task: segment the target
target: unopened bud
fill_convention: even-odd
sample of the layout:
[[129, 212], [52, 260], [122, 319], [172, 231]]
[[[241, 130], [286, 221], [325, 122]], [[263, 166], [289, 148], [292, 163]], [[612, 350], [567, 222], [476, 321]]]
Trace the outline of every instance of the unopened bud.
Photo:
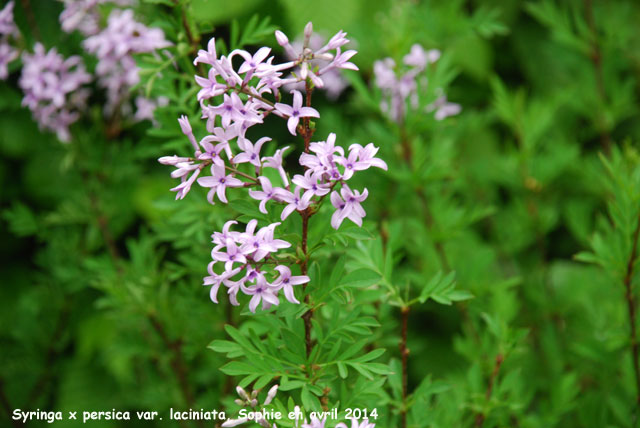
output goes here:
[[171, 156], [165, 156], [158, 159], [158, 162], [164, 165], [175, 165], [178, 163], [182, 162], [186, 162], [190, 160], [190, 158], [184, 157], [179, 157], [175, 155]]
[[304, 47], [308, 47], [312, 33], [313, 33], [313, 26], [311, 21], [306, 24], [306, 25], [304, 29]]
[[237, 386], [236, 389], [237, 392], [240, 397], [245, 400], [249, 400], [249, 398], [247, 394], [243, 388], [239, 386]]
[[264, 405], [266, 405], [270, 404], [275, 397], [277, 393], [278, 389], [278, 385], [274, 385], [268, 392], [267, 397], [264, 403]]
[[183, 134], [188, 135], [192, 134], [192, 129], [187, 116], [186, 115], [182, 115], [178, 120], [179, 123]]
[[275, 31], [275, 36], [279, 45], [284, 47], [286, 45], [289, 43], [289, 40], [287, 36], [282, 32], [278, 30]]

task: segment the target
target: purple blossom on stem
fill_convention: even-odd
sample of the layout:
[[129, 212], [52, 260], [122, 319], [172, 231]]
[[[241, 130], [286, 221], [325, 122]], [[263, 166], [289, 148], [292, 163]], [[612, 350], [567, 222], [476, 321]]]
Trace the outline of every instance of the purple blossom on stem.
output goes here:
[[292, 135], [296, 135], [296, 128], [299, 122], [300, 118], [307, 117], [313, 117], [318, 118], [319, 114], [316, 110], [310, 107], [303, 107], [302, 95], [298, 90], [293, 90], [293, 103], [291, 106], [283, 103], [276, 103], [274, 107], [280, 113], [288, 117], [287, 126], [289, 131]]
[[273, 282], [272, 287], [283, 290], [286, 298], [289, 302], [297, 304], [301, 303], [294, 296], [293, 286], [307, 283], [311, 280], [307, 275], [293, 276], [289, 267], [285, 266], [278, 266], [275, 268], [281, 275]]
[[367, 215], [360, 203], [364, 201], [368, 195], [367, 188], [361, 193], [357, 191], [352, 191], [348, 186], [344, 185], [339, 194], [335, 190], [331, 195], [331, 203], [337, 209], [332, 216], [331, 223], [332, 227], [337, 230], [342, 222], [346, 217], [359, 226], [362, 226], [362, 218]]
[[83, 43], [84, 48], [90, 53], [96, 55], [98, 59], [96, 70], [99, 84], [106, 90], [107, 96], [106, 110], [108, 114], [114, 114], [116, 109], [125, 107], [124, 103], [128, 98], [130, 89], [140, 82], [139, 70], [132, 55], [152, 52], [171, 45], [165, 39], [162, 30], [155, 28], [149, 28], [141, 23], [135, 21], [132, 10], [122, 10], [114, 9], [109, 15], [106, 28], [86, 39]]
[[[291, 191], [287, 172], [283, 166], [284, 154], [289, 147], [278, 148], [272, 156], [261, 157], [262, 146], [272, 138], [263, 135], [254, 144], [245, 137], [248, 129], [260, 123], [270, 114], [286, 120], [289, 132], [295, 136], [301, 118], [320, 117], [314, 108], [303, 105], [303, 94], [298, 90], [291, 90], [292, 98], [290, 105], [282, 96], [281, 88], [291, 84], [312, 82], [309, 90], [324, 86], [329, 74], [340, 69], [358, 69], [350, 60], [356, 52], [350, 49], [342, 53], [341, 47], [349, 41], [342, 30], [320, 48], [312, 47], [314, 37], [312, 25], [307, 24], [301, 49], [294, 48], [285, 34], [276, 31], [276, 39], [289, 55], [289, 62], [275, 64], [269, 48], [264, 46], [253, 53], [237, 49], [226, 57], [217, 55], [214, 38], [210, 40], [206, 50], [199, 51], [193, 63], [210, 65], [206, 77], [196, 76], [196, 82], [200, 89], [197, 96], [209, 135], [198, 141], [186, 115], [179, 119], [180, 127], [195, 150], [192, 157], [166, 156], [159, 159], [161, 163], [176, 167], [172, 175], [183, 182], [174, 189], [179, 199], [185, 196], [193, 182], [209, 189], [207, 198], [211, 204], [216, 194], [221, 202], [227, 203], [226, 188], [247, 188], [250, 197], [258, 201], [260, 213], [269, 214], [267, 202], [285, 205], [280, 215], [282, 222], [296, 210], [306, 219], [317, 212], [325, 197], [333, 190], [330, 198], [335, 208], [332, 224], [336, 229], [345, 217], [361, 225], [365, 213], [360, 203], [366, 199], [367, 192], [352, 191], [346, 183], [356, 172], [374, 166], [386, 169], [386, 164], [375, 156], [378, 149], [372, 144], [350, 146], [347, 158], [343, 147], [336, 145], [336, 135], [332, 132], [325, 141], [309, 142], [309, 151], [302, 154], [298, 162], [305, 172], [294, 176], [295, 188]], [[250, 219], [243, 233], [231, 230], [236, 220], [227, 221], [220, 232], [216, 231], [211, 235], [214, 246], [204, 285], [211, 286], [210, 297], [216, 303], [219, 287], [225, 286], [231, 304], [239, 305], [238, 295], [250, 295], [249, 309], [254, 313], [261, 303], [264, 310], [281, 303], [278, 294], [282, 290], [288, 302], [299, 303], [292, 286], [309, 283], [308, 275], [295, 275], [276, 253], [281, 249], [291, 247], [291, 243], [275, 237], [277, 222], [258, 229], [258, 219]], [[273, 177], [276, 170], [284, 187], [274, 186], [268, 176]], [[236, 71], [231, 60], [237, 55], [244, 60]], [[242, 420], [228, 420], [222, 425], [233, 426], [246, 422]], [[198, 176], [208, 166], [212, 167], [210, 176]]]
[[267, 214], [266, 203], [271, 200], [277, 201], [281, 201], [285, 190], [277, 187], [275, 189], [268, 178], [264, 176], [260, 176], [258, 179], [263, 190], [249, 190], [249, 195], [254, 199], [260, 201], [259, 208], [260, 212]]
[[281, 216], [281, 220], [284, 221], [292, 212], [296, 210], [301, 211], [305, 210], [309, 205], [312, 197], [312, 193], [305, 192], [304, 195], [300, 196], [301, 187], [296, 187], [293, 193], [289, 191], [284, 190], [281, 199], [288, 204], [287, 205], [282, 212]]
[[260, 155], [260, 151], [263, 144], [272, 140], [268, 137], [261, 137], [254, 145], [248, 140], [244, 138], [238, 138], [238, 146], [243, 152], [236, 155], [233, 159], [233, 163], [237, 164], [242, 163], [250, 163], [257, 167], [261, 167]]
[[250, 312], [255, 312], [255, 311], [261, 300], [262, 301], [264, 310], [268, 309], [271, 305], [279, 305], [279, 300], [263, 275], [258, 275], [256, 282], [254, 285], [247, 287], [241, 286], [243, 292], [248, 295], [252, 295], [249, 305]]
[[[392, 120], [399, 123], [403, 122], [409, 108], [416, 109], [419, 105], [419, 89], [426, 87], [427, 82], [426, 78], [419, 79], [419, 75], [425, 70], [428, 65], [437, 61], [442, 53], [435, 49], [425, 51], [423, 47], [415, 43], [408, 54], [404, 56], [403, 63], [409, 68], [404, 73], [396, 72], [396, 63], [390, 58], [376, 61], [374, 65], [375, 83], [382, 91], [383, 97], [380, 104], [380, 108]], [[426, 107], [426, 112], [436, 111], [435, 116], [436, 120], [441, 120], [449, 116], [457, 114], [461, 111], [459, 104], [447, 103], [446, 98], [443, 94], [434, 102]]]
[[73, 56], [66, 59], [53, 48], [47, 52], [42, 44], [38, 43], [34, 47], [34, 54], [23, 53], [23, 66], [19, 84], [25, 95], [22, 104], [30, 109], [34, 118], [38, 122], [40, 129], [54, 131], [62, 142], [70, 142], [69, 126], [80, 117], [80, 113], [85, 107], [89, 91], [82, 86], [91, 81], [91, 76], [87, 73], [80, 57]]
[[288, 179], [283, 167], [283, 156], [285, 151], [289, 149], [289, 146], [286, 146], [280, 149], [277, 149], [273, 156], [264, 157], [262, 160], [263, 162], [263, 167], [273, 168], [277, 170], [282, 180], [285, 187], [289, 185]]
[[214, 164], [211, 168], [212, 176], [202, 177], [198, 178], [198, 184], [203, 187], [211, 188], [207, 197], [208, 201], [213, 205], [213, 194], [215, 193], [220, 201], [227, 204], [226, 191], [226, 187], [240, 187], [244, 185], [242, 181], [234, 177], [230, 174], [227, 174], [224, 166]]
[[0, 80], [5, 80], [8, 76], [8, 64], [19, 57], [19, 51], [11, 45], [10, 38], [19, 38], [19, 32], [14, 22], [13, 12], [14, 2], [10, 0], [0, 11]]

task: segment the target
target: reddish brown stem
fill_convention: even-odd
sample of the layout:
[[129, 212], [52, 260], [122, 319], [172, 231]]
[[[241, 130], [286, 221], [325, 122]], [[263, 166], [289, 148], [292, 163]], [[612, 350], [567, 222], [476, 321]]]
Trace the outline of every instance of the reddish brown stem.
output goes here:
[[632, 356], [632, 361], [635, 375], [636, 389], [636, 407], [640, 407], [640, 373], [639, 352], [637, 336], [635, 299], [633, 293], [632, 281], [634, 273], [635, 264], [637, 256], [637, 249], [640, 232], [640, 215], [633, 236], [632, 251], [627, 263], [626, 273], [623, 281], [625, 289], [625, 299], [627, 303], [630, 328], [630, 341]]
[[[194, 398], [188, 383], [188, 370], [183, 358], [182, 347], [182, 342], [180, 339], [176, 340], [171, 340], [164, 326], [154, 314], [148, 314], [147, 317], [156, 332], [166, 348], [172, 354], [170, 364], [173, 372], [177, 380], [186, 403], [189, 408], [194, 408]], [[199, 419], [196, 423], [199, 427], [205, 427]]]
[[[592, 0], [584, 0], [584, 5], [586, 18], [591, 34], [591, 48], [590, 59], [592, 63], [595, 75], [597, 89], [599, 97], [603, 103], [607, 103], [607, 96], [604, 81], [602, 62], [602, 55], [597, 36], [597, 28], [595, 22], [592, 4]], [[609, 154], [611, 145], [611, 139], [609, 134], [606, 129], [606, 125], [604, 116], [604, 112], [600, 111], [599, 114], [598, 125], [600, 133], [601, 145], [605, 154]]]
[[[487, 389], [485, 395], [485, 400], [489, 401], [491, 397], [493, 388], [496, 380], [499, 373], [500, 368], [504, 360], [503, 354], [498, 354], [495, 359], [494, 367], [488, 383]], [[476, 416], [475, 423], [476, 428], [482, 427], [486, 416], [484, 413], [480, 413]]]
[[408, 319], [409, 317], [410, 307], [404, 306], [401, 310], [401, 339], [399, 343], [399, 348], [401, 356], [402, 366], [402, 399], [401, 422], [401, 428], [407, 428], [407, 411], [408, 383], [408, 357], [410, 352], [407, 346]]
[[[302, 227], [301, 250], [303, 254], [303, 259], [300, 263], [301, 272], [303, 276], [308, 274], [308, 235], [309, 219], [312, 214], [311, 210], [308, 208], [300, 212], [302, 219]], [[310, 309], [303, 314], [302, 318], [304, 322], [305, 332], [305, 345], [307, 358], [310, 356], [313, 346], [311, 335], [312, 325], [311, 320], [313, 313], [313, 309]], [[307, 117], [303, 117], [303, 128], [301, 133], [304, 140], [304, 149], [305, 153], [309, 153], [309, 148], [311, 139], [314, 132], [310, 126], [310, 119]], [[312, 88], [307, 81], [306, 88], [306, 106], [311, 107]], [[307, 305], [310, 302], [309, 295], [305, 293], [304, 300]], [[308, 283], [303, 285], [303, 289], [306, 293]]]

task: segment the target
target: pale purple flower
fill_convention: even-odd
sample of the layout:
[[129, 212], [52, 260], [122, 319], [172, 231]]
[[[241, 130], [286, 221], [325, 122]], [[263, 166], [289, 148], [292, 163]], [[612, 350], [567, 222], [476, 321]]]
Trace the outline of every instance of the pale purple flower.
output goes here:
[[[281, 102], [281, 87], [310, 80], [316, 89], [324, 86], [330, 75], [340, 68], [357, 69], [350, 61], [356, 51], [350, 50], [342, 52], [341, 47], [349, 41], [342, 30], [320, 48], [312, 47], [314, 36], [310, 22], [305, 28], [302, 46], [297, 53], [284, 33], [276, 32], [276, 39], [291, 58], [289, 62], [275, 64], [270, 48], [264, 47], [252, 54], [243, 50], [235, 50], [227, 57], [217, 55], [214, 38], [210, 40], [206, 51], [200, 50], [194, 64], [209, 64], [207, 77], [195, 77], [200, 88], [197, 98], [209, 133], [198, 144], [186, 116], [179, 119], [181, 128], [194, 147], [194, 156], [188, 158], [175, 156], [159, 158], [159, 162], [177, 167], [172, 176], [181, 178], [180, 195], [184, 195], [204, 166], [211, 166], [212, 176], [197, 178], [199, 185], [210, 188], [207, 197], [212, 204], [215, 195], [226, 203], [226, 187], [245, 187], [252, 198], [258, 201], [260, 211], [268, 215], [267, 202], [274, 201], [285, 205], [280, 217], [283, 221], [294, 211], [304, 211], [314, 203], [320, 204], [336, 185], [342, 185], [340, 193], [336, 192], [330, 197], [337, 210], [332, 223], [336, 228], [346, 217], [360, 225], [365, 214], [360, 204], [367, 196], [366, 188], [362, 194], [347, 187], [344, 181], [358, 171], [374, 166], [386, 168], [386, 164], [375, 156], [377, 149], [371, 144], [366, 146], [352, 145], [348, 157], [344, 158], [344, 149], [335, 143], [336, 137], [332, 132], [325, 141], [310, 143], [309, 152], [300, 155], [299, 164], [305, 167], [305, 172], [294, 177], [295, 188], [291, 191], [287, 172], [283, 166], [284, 153], [289, 147], [280, 148], [271, 156], [260, 157], [262, 146], [271, 138], [258, 138], [255, 144], [245, 137], [247, 129], [259, 123], [269, 114], [286, 119], [289, 132], [294, 135], [301, 118], [320, 116], [314, 108], [304, 106], [301, 91], [292, 90], [292, 105]], [[258, 219], [251, 219], [243, 232], [231, 231], [234, 221], [227, 221], [220, 232], [213, 232], [212, 239], [214, 244], [205, 284], [211, 286], [210, 297], [216, 303], [219, 287], [225, 285], [231, 305], [238, 305], [238, 295], [251, 295], [249, 309], [254, 313], [261, 302], [264, 310], [280, 303], [279, 293], [282, 289], [286, 301], [298, 304], [293, 287], [310, 281], [306, 275], [294, 276], [288, 266], [278, 264], [281, 259], [275, 255], [280, 249], [291, 247], [291, 243], [275, 237], [276, 223], [258, 229]], [[257, 180], [245, 183], [235, 177], [243, 174], [232, 166], [248, 163], [254, 166]], [[277, 170], [285, 188], [273, 186], [265, 171], [266, 167]], [[258, 405], [255, 392], [239, 404]], [[248, 421], [243, 420], [227, 420], [222, 426], [234, 426]], [[236, 55], [244, 59], [236, 72], [232, 62]], [[212, 97], [222, 95], [222, 99], [220, 104], [212, 104]], [[278, 387], [269, 392], [266, 403], [272, 400]], [[231, 165], [227, 167], [221, 156], [224, 150]], [[256, 420], [261, 426], [270, 427], [266, 420]], [[283, 78], [285, 70], [292, 74]], [[311, 421], [319, 424], [324, 425], [324, 421]]]
[[[266, 257], [268, 254], [276, 252], [280, 249], [288, 248], [292, 245], [288, 242], [280, 239], [274, 239], [274, 234], [275, 228], [281, 223], [274, 223], [266, 227], [261, 228], [256, 235], [251, 234], [245, 236], [244, 244], [242, 245], [241, 250], [245, 255], [250, 256], [253, 261], [259, 261]], [[258, 220], [253, 219], [250, 223], [255, 222], [254, 227]]]
[[[340, 70], [333, 65], [334, 56], [326, 53], [319, 54], [314, 53], [314, 59], [304, 63], [304, 73], [308, 73], [309, 69], [317, 67], [322, 70], [322, 85], [320, 89], [326, 91], [328, 98], [335, 100], [343, 91], [348, 86], [348, 82], [341, 74]], [[307, 43], [305, 35], [305, 40], [298, 39], [292, 43], [294, 56], [287, 55], [288, 59], [295, 60], [300, 56], [296, 52], [303, 52], [305, 46], [314, 51], [318, 51], [324, 44], [325, 38], [316, 33], [312, 33]], [[297, 80], [293, 83], [284, 86], [286, 90], [296, 90], [305, 91], [305, 82]], [[298, 76], [303, 70], [298, 70]], [[308, 25], [305, 30], [310, 27]]]
[[[376, 77], [375, 83], [382, 91], [383, 96], [380, 105], [381, 110], [389, 116], [392, 121], [403, 122], [409, 108], [415, 109], [419, 107], [419, 94], [427, 83], [427, 78], [418, 78], [429, 64], [436, 62], [441, 56], [440, 51], [435, 49], [425, 51], [423, 47], [415, 43], [408, 54], [403, 59], [403, 63], [409, 68], [404, 71], [396, 70], [396, 64], [391, 58], [375, 61], [374, 66], [374, 73]], [[460, 105], [452, 103], [447, 103], [446, 98], [440, 89], [439, 91], [442, 95], [434, 102], [426, 107], [426, 111], [436, 111], [435, 115], [436, 121], [460, 113]]]
[[316, 110], [310, 107], [302, 107], [303, 102], [302, 95], [299, 91], [293, 89], [293, 104], [291, 105], [280, 103], [275, 103], [275, 109], [282, 114], [288, 117], [287, 125], [290, 133], [296, 136], [296, 128], [299, 122], [299, 119], [303, 117], [313, 117], [318, 118], [319, 114]]
[[254, 199], [260, 201], [259, 208], [260, 212], [267, 214], [266, 203], [271, 200], [280, 201], [285, 190], [277, 187], [275, 189], [268, 178], [264, 176], [260, 176], [258, 179], [263, 190], [249, 190], [249, 195]]
[[64, 8], [59, 18], [63, 31], [70, 32], [77, 30], [85, 36], [91, 36], [97, 34], [100, 30], [100, 15], [98, 9], [98, 5], [106, 3], [112, 3], [118, 6], [126, 6], [131, 4], [132, 0], [61, 0], [64, 4]]
[[19, 57], [19, 51], [12, 46], [7, 42], [0, 40], [0, 80], [4, 80], [9, 76], [8, 67], [9, 63], [10, 63]]
[[0, 11], [0, 37], [10, 37], [8, 36], [17, 37], [19, 34], [19, 32], [16, 25], [15, 26], [13, 11], [14, 5], [14, 1], [10, 0]]
[[255, 313], [257, 307], [262, 300], [264, 310], [268, 309], [272, 305], [279, 305], [279, 300], [264, 276], [261, 274], [257, 276], [255, 285], [248, 287], [241, 286], [242, 291], [246, 294], [252, 296], [249, 305], [250, 311]]
[[243, 152], [236, 155], [233, 159], [233, 163], [237, 164], [244, 163], [250, 163], [257, 167], [261, 167], [260, 155], [260, 151], [263, 144], [272, 140], [268, 137], [261, 137], [254, 145], [248, 140], [244, 138], [238, 138], [238, 146]]
[[436, 120], [440, 121], [450, 116], [456, 115], [460, 113], [462, 107], [458, 104], [449, 102], [448, 103], [446, 95], [441, 95], [431, 104], [427, 106], [426, 110], [430, 112], [435, 110], [435, 114], [434, 116]]
[[38, 43], [34, 46], [34, 54], [23, 53], [23, 66], [19, 84], [25, 95], [22, 103], [30, 109], [34, 118], [42, 129], [56, 132], [58, 137], [62, 141], [67, 143], [70, 139], [69, 126], [79, 118], [79, 112], [85, 109], [88, 91], [82, 86], [91, 81], [91, 76], [87, 73], [80, 57], [73, 56], [66, 59], [53, 48], [47, 52], [42, 44]]
[[169, 101], [167, 97], [162, 96], [155, 99], [151, 99], [141, 96], [135, 98], [136, 111], [133, 118], [135, 121], [139, 121], [148, 120], [152, 122], [154, 126], [158, 126], [158, 122], [155, 120], [154, 115], [156, 108], [160, 107], [164, 107], [168, 105]]
[[213, 267], [217, 261], [213, 261], [208, 264], [207, 270], [210, 276], [205, 277], [203, 285], [207, 286], [209, 285], [211, 286], [210, 293], [210, 298], [214, 303], [218, 303], [217, 296], [218, 290], [221, 284], [231, 277], [235, 275], [240, 272], [241, 268], [237, 267], [232, 270], [225, 270], [222, 274], [218, 274], [213, 271]]
[[226, 251], [219, 251], [214, 248], [212, 251], [212, 256], [213, 260], [223, 262], [225, 263], [225, 270], [229, 271], [233, 269], [233, 263], [246, 263], [246, 259], [245, 255], [241, 252], [239, 248], [236, 244], [234, 240], [229, 238], [225, 244]]
[[330, 190], [330, 185], [327, 183], [319, 183], [319, 174], [310, 169], [305, 172], [305, 175], [295, 175], [291, 182], [297, 185], [311, 193], [312, 196], [322, 196], [327, 194]]
[[252, 57], [248, 52], [241, 50], [235, 51], [246, 60], [240, 67], [238, 71], [239, 74], [243, 74], [250, 71], [252, 72], [256, 70], [260, 67], [271, 51], [271, 49], [267, 47], [261, 47]]
[[0, 10], [0, 80], [5, 80], [8, 76], [8, 65], [13, 61], [19, 57], [20, 53], [10, 42], [10, 38], [18, 38], [20, 34], [17, 27], [14, 22], [13, 10], [14, 4], [13, 0], [8, 2], [2, 10]]
[[359, 70], [358, 66], [348, 61], [358, 52], [354, 50], [349, 50], [342, 53], [339, 47], [337, 49], [336, 55], [332, 62], [325, 67], [320, 69], [319, 73], [321, 74], [334, 68], [343, 69], [355, 70], [355, 71]]
[[411, 48], [410, 52], [404, 56], [403, 61], [406, 65], [412, 66], [422, 70], [430, 63], [434, 63], [440, 58], [441, 54], [439, 50], [435, 49], [425, 51], [423, 47], [418, 44], [414, 44]]
[[213, 205], [213, 194], [215, 193], [220, 201], [224, 203], [228, 203], [226, 196], [226, 188], [231, 187], [242, 187], [244, 183], [230, 174], [226, 174], [226, 170], [224, 166], [216, 165], [214, 163], [211, 167], [212, 176], [200, 177], [198, 180], [198, 184], [203, 187], [211, 188], [207, 196], [208, 201]]
[[107, 96], [106, 113], [111, 114], [115, 113], [116, 108], [125, 108], [126, 104], [122, 102], [128, 99], [130, 89], [140, 82], [138, 68], [133, 57], [134, 54], [152, 52], [171, 45], [165, 39], [162, 30], [155, 28], [149, 28], [139, 22], [135, 21], [132, 10], [123, 10], [113, 9], [110, 14], [107, 21], [107, 26], [98, 33], [87, 38], [83, 43], [84, 49], [98, 57], [96, 72], [99, 78], [99, 85], [106, 89]]
[[[190, 162], [184, 162], [176, 165], [178, 169], [172, 173], [172, 177], [176, 178], [177, 176], [181, 176], [181, 184], [169, 190], [176, 192], [176, 199], [183, 199], [187, 195], [191, 188], [201, 171], [200, 165], [193, 164]], [[185, 178], [189, 171], [194, 171], [188, 179]], [[175, 176], [174, 173], [178, 173]]]
[[293, 276], [289, 267], [285, 266], [276, 266], [275, 268], [281, 275], [270, 285], [277, 290], [282, 289], [287, 300], [292, 303], [299, 304], [300, 302], [295, 297], [293, 286], [307, 283], [311, 280], [307, 275]]
[[198, 147], [197, 143], [193, 134], [192, 128], [186, 115], [182, 115], [178, 120], [181, 130], [183, 134], [189, 137], [189, 139], [196, 150], [198, 149]]
[[285, 148], [277, 149], [273, 156], [262, 157], [263, 167], [267, 167], [277, 169], [285, 187], [289, 185], [288, 179], [283, 167], [283, 156], [285, 151], [289, 149], [289, 145], [284, 147]]
[[275, 36], [278, 44], [284, 48], [287, 55], [291, 57], [295, 57], [297, 56], [296, 52], [293, 48], [289, 41], [288, 37], [281, 31], [280, 30], [276, 30], [275, 32]]
[[238, 223], [237, 221], [233, 220], [228, 220], [223, 226], [222, 232], [217, 232], [217, 231], [212, 234], [212, 242], [219, 246], [224, 246], [227, 240], [227, 239], [231, 239], [238, 240], [240, 236], [240, 233], [235, 231], [230, 231], [230, 227]]
[[222, 159], [220, 155], [222, 151], [227, 149], [228, 145], [227, 141], [216, 144], [210, 143], [217, 140], [215, 136], [208, 136], [203, 138], [200, 142], [200, 144], [204, 150], [198, 157], [199, 160], [208, 160], [212, 162], [212, 164], [223, 167], [225, 166], [224, 160]]
[[352, 191], [348, 186], [343, 185], [339, 195], [337, 191], [332, 192], [330, 197], [332, 205], [337, 209], [332, 216], [331, 223], [332, 227], [337, 230], [344, 219], [347, 218], [354, 222], [357, 226], [362, 226], [362, 218], [366, 216], [366, 213], [360, 204], [362, 202], [367, 198], [368, 192], [366, 188], [362, 193], [356, 191]]
[[351, 168], [355, 171], [365, 170], [372, 166], [380, 168], [384, 170], [388, 169], [386, 162], [380, 159], [375, 157], [379, 149], [372, 144], [374, 143], [369, 143], [364, 147], [359, 144], [352, 144], [349, 148], [350, 152], [349, 159], [352, 159], [353, 154], [357, 155], [357, 159]]
[[200, 101], [214, 97], [222, 94], [226, 92], [227, 86], [226, 84], [219, 83], [216, 78], [218, 72], [213, 68], [211, 68], [208, 73], [208, 77], [206, 78], [196, 75], [195, 78], [197, 84], [203, 88], [198, 92], [197, 96], [197, 100]]
[[296, 187], [293, 193], [289, 191], [284, 190], [281, 199], [285, 202], [289, 203], [284, 209], [281, 215], [281, 220], [284, 221], [293, 211], [297, 210], [302, 211], [309, 207], [312, 195], [308, 192], [305, 192], [303, 196], [300, 196], [301, 187]]

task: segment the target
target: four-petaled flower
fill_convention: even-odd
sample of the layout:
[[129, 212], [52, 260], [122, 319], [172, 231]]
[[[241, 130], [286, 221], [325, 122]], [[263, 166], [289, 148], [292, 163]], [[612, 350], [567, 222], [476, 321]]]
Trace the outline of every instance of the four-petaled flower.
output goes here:
[[306, 191], [302, 197], [300, 195], [301, 187], [296, 187], [293, 193], [289, 191], [283, 191], [281, 199], [289, 204], [282, 210], [281, 219], [283, 222], [292, 212], [296, 210], [301, 211], [305, 210], [309, 206], [312, 196], [312, 194]]
[[252, 198], [260, 201], [259, 208], [260, 212], [267, 214], [266, 203], [270, 200], [281, 200], [286, 191], [281, 188], [274, 188], [268, 178], [264, 176], [260, 176], [259, 181], [262, 187], [262, 191], [258, 190], [249, 190], [249, 194]]
[[292, 135], [296, 135], [296, 130], [300, 118], [307, 117], [312, 117], [319, 118], [319, 113], [314, 108], [302, 106], [303, 102], [301, 93], [296, 90], [292, 90], [293, 96], [293, 102], [292, 106], [282, 103], [276, 103], [274, 107], [280, 113], [288, 117], [287, 124], [289, 131]]
[[295, 297], [293, 286], [307, 283], [311, 280], [307, 275], [293, 276], [289, 267], [285, 266], [278, 266], [274, 268], [281, 274], [271, 285], [276, 289], [283, 289], [286, 298], [289, 302], [298, 304], [300, 303]]
[[337, 209], [332, 216], [331, 223], [332, 227], [337, 230], [344, 219], [348, 218], [359, 226], [362, 226], [362, 219], [366, 214], [360, 203], [364, 201], [368, 195], [368, 190], [365, 188], [361, 195], [358, 191], [352, 191], [347, 185], [343, 185], [339, 195], [335, 190], [331, 195], [331, 203]]
[[226, 174], [225, 166], [222, 166], [214, 164], [211, 168], [212, 176], [204, 177], [200, 177], [198, 180], [198, 184], [203, 187], [210, 187], [211, 189], [207, 196], [208, 201], [213, 205], [213, 197], [214, 193], [217, 194], [219, 200], [224, 203], [227, 203], [226, 193], [225, 192], [227, 187], [240, 187], [244, 185], [242, 181], [234, 177], [230, 174]]

